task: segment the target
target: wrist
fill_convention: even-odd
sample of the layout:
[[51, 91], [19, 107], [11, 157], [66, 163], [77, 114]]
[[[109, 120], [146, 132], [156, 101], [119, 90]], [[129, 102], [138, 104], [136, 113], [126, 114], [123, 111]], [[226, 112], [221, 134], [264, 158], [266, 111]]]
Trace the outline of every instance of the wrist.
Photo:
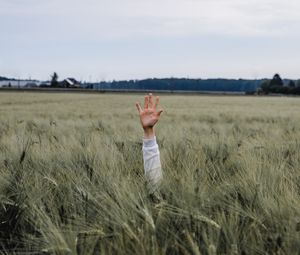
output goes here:
[[155, 135], [154, 128], [152, 127], [146, 127], [148, 128], [144, 128], [144, 138], [147, 139], [151, 139], [155, 137]]

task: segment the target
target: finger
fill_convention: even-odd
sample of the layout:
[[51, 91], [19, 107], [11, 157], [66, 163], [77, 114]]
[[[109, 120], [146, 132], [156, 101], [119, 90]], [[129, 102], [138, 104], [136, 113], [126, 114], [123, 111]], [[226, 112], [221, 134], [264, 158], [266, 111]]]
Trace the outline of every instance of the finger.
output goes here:
[[144, 109], [148, 109], [149, 98], [150, 97], [146, 96], [144, 98]]
[[149, 108], [152, 108], [153, 104], [152, 99], [152, 93], [149, 93]]
[[161, 109], [157, 112], [158, 116], [160, 116], [163, 111], [163, 109]]
[[154, 105], [155, 110], [156, 109], [159, 103], [159, 96], [156, 96], [155, 104]]
[[142, 109], [140, 103], [138, 102], [136, 102], [136, 106], [139, 113], [141, 113]]

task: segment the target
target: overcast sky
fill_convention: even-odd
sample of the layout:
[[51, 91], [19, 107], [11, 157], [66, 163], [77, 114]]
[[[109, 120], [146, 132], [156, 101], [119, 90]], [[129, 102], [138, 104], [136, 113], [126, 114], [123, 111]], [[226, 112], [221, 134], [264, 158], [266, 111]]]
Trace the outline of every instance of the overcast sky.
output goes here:
[[227, 78], [255, 78], [270, 77], [278, 71], [284, 78], [300, 78], [300, 0], [124, 0], [0, 0], [0, 76], [44, 79], [48, 79], [55, 70], [62, 79], [66, 77], [74, 77], [81, 80], [92, 81], [119, 79], [137, 79], [154, 77]]

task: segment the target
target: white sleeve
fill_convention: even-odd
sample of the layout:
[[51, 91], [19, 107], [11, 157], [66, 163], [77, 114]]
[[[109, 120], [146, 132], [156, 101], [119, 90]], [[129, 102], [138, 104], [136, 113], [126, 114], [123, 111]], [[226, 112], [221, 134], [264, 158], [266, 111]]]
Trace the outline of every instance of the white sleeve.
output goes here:
[[144, 165], [145, 175], [149, 192], [152, 193], [158, 188], [162, 179], [162, 172], [161, 168], [160, 155], [158, 145], [156, 141], [155, 137], [151, 139], [143, 139], [143, 155]]

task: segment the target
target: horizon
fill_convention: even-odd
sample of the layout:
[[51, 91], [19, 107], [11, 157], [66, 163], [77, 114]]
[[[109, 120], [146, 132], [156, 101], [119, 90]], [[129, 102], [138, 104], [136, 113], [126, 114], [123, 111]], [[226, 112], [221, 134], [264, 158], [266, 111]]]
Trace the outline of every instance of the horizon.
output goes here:
[[[267, 80], [271, 80], [275, 74], [271, 77], [262, 77], [254, 79], [249, 78], [251, 79], [241, 77], [237, 78], [217, 77], [211, 77], [207, 78], [195, 77], [196, 78], [190, 77], [151, 77], [139, 79], [122, 79], [116, 80], [118, 79], [109, 80], [89, 81], [77, 79], [76, 77], [67, 76], [62, 78], [59, 75], [57, 80], [62, 81], [69, 78], [73, 78], [82, 83], [99, 83], [104, 82], [108, 83], [124, 81], [138, 81], [156, 79], [160, 80], [167, 79], [178, 79], [199, 80], [247, 80], [254, 81]], [[52, 80], [50, 79], [46, 79], [46, 80], [34, 78], [34, 77], [29, 78], [15, 77], [7, 77], [0, 74], [0, 78], [4, 78], [9, 80], [22, 81], [34, 81], [45, 82], [49, 82]], [[287, 77], [283, 77], [279, 74], [283, 81], [284, 80], [292, 80], [297, 81], [295, 80], [300, 80], [300, 78], [293, 79]]]
[[[195, 77], [173, 76], [167, 76], [155, 77], [135, 78], [121, 79], [91, 80], [91, 81], [84, 79], [79, 79], [78, 77], [74, 76], [67, 75], [62, 77], [61, 75], [58, 75], [58, 80], [63, 80], [69, 78], [73, 78], [77, 80], [77, 81], [89, 83], [89, 82], [94, 83], [104, 82], [123, 81], [129, 81], [133, 80], [136, 81], [152, 79], [182, 79], [203, 80], [217, 79], [232, 80], [271, 80], [275, 74], [279, 74], [283, 81], [284, 80], [300, 80], [300, 73], [298, 79], [297, 77], [293, 78], [287, 77], [282, 76], [280, 73], [274, 73], [269, 77], [263, 77], [265, 76], [253, 78], [249, 77], [217, 77], [219, 76], [213, 77]], [[42, 81], [46, 82], [51, 80], [51, 75], [49, 75], [49, 78], [44, 79], [40, 79], [36, 77], [14, 77], [3, 75], [0, 74], [0, 77], [5, 78], [10, 80], [37, 81]]]
[[285, 79], [300, 79], [298, 60], [300, 56], [298, 43], [300, 38], [300, 3], [295, 0], [284, 3], [279, 0], [253, 0], [249, 2], [234, 0], [198, 0], [154, 0], [150, 2], [143, 0], [101, 0], [73, 1], [69, 0], [45, 2], [34, 0], [23, 2], [19, 0], [2, 0], [0, 4], [0, 28], [4, 36], [0, 42], [0, 74], [6, 77], [21, 77], [25, 79], [32, 77], [39, 80], [49, 80], [52, 73], [57, 72], [60, 77], [75, 77], [79, 80], [90, 82], [120, 80], [139, 80], [151, 78], [180, 77], [195, 79], [215, 79], [220, 76], [226, 79], [257, 79], [272, 78], [275, 73], [279, 73]]

